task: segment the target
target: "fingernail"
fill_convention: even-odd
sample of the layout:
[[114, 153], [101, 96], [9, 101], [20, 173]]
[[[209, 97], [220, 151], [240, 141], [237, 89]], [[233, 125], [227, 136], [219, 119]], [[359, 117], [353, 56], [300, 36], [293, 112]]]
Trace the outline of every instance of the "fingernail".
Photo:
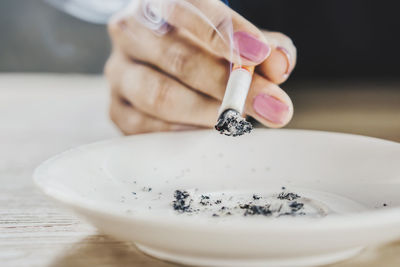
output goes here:
[[284, 123], [286, 117], [289, 111], [289, 107], [284, 103], [275, 97], [263, 93], [257, 95], [254, 99], [253, 103], [253, 107], [256, 113], [267, 120], [274, 123], [280, 124]]
[[287, 66], [286, 70], [284, 74], [286, 76], [288, 76], [292, 70], [291, 59], [290, 53], [289, 52], [286, 48], [279, 46], [275, 48], [282, 53], [285, 57], [286, 58]]
[[235, 32], [233, 37], [234, 41], [235, 47], [239, 52], [242, 57], [253, 62], [258, 63], [264, 60], [269, 54], [271, 50], [269, 46], [255, 37], [248, 33], [243, 31]]

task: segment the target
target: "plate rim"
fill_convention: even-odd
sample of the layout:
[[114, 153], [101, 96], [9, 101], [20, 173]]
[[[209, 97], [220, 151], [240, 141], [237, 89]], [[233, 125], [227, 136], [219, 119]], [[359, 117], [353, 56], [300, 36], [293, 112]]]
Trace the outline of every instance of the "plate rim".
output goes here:
[[[172, 135], [194, 133], [198, 133], [211, 130], [207, 129], [205, 130], [199, 130], [180, 132], [160, 132], [118, 137], [78, 146], [57, 154], [42, 162], [33, 172], [33, 179], [34, 183], [45, 195], [62, 204], [74, 209], [82, 209], [107, 216], [116, 217], [121, 219], [146, 223], [161, 223], [162, 226], [180, 224], [185, 227], [198, 227], [215, 228], [219, 231], [225, 229], [235, 230], [260, 231], [260, 229], [267, 229], [273, 227], [274, 230], [289, 230], [294, 232], [307, 230], [320, 231], [347, 229], [358, 229], [368, 227], [376, 227], [400, 225], [400, 207], [390, 207], [351, 214], [332, 216], [316, 220], [311, 218], [297, 218], [261, 220], [250, 218], [246, 218], [246, 224], [236, 222], [240, 221], [243, 222], [243, 218], [236, 218], [240, 220], [219, 220], [217, 224], [210, 224], [208, 220], [197, 220], [193, 217], [189, 216], [167, 216], [148, 213], [144, 214], [130, 214], [117, 210], [112, 209], [112, 205], [103, 202], [102, 205], [95, 204], [82, 197], [75, 197], [53, 188], [48, 188], [42, 180], [46, 179], [45, 171], [54, 162], [66, 156], [70, 156], [82, 150], [95, 146], [103, 146], [109, 143], [123, 142], [124, 140], [151, 135]], [[259, 132], [263, 131], [268, 132], [272, 131], [306, 133], [333, 135], [362, 138], [395, 145], [400, 146], [398, 142], [368, 136], [353, 134], [315, 130], [293, 129], [256, 129], [255, 131]], [[296, 220], [295, 225], [292, 220]]]

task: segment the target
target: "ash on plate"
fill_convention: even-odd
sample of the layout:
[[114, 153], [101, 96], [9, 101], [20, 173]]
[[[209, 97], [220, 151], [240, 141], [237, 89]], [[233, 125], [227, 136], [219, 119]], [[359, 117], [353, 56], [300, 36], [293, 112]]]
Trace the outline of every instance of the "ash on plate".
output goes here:
[[188, 190], [176, 190], [174, 194], [174, 199], [172, 202], [172, 208], [180, 214], [194, 215], [203, 214], [210, 217], [219, 217], [236, 215], [237, 216], [263, 216], [267, 217], [296, 216], [302, 216], [306, 215], [315, 216], [320, 216], [313, 208], [305, 205], [309, 200], [293, 192], [283, 191], [277, 194], [270, 195], [242, 193], [237, 193], [231, 194], [227, 193], [203, 194], [197, 194]]
[[294, 193], [288, 192], [282, 192], [276, 197], [279, 199], [284, 200], [288, 200], [290, 201], [300, 198], [300, 196]]
[[193, 200], [190, 197], [189, 193], [185, 191], [176, 190], [174, 194], [174, 197], [175, 199], [172, 204], [174, 209], [175, 210], [183, 213], [184, 212], [192, 212], [191, 204]]

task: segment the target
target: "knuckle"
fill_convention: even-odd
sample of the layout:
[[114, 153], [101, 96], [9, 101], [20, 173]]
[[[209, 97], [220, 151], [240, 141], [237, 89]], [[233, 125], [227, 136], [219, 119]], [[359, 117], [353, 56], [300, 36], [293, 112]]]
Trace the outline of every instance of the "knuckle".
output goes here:
[[114, 49], [109, 57], [106, 62], [103, 69], [104, 74], [107, 79], [110, 86], [114, 88], [111, 89], [117, 89], [113, 87], [117, 87], [119, 89], [124, 90], [126, 83], [125, 79], [131, 82], [132, 78], [128, 79], [131, 75], [135, 67], [136, 64], [127, 60], [126, 55], [122, 53], [119, 49]]
[[111, 101], [111, 103], [109, 107], [109, 116], [112, 122], [119, 127], [120, 127], [119, 113], [117, 111], [117, 102], [115, 101]]
[[214, 24], [216, 28], [212, 27], [209, 27], [207, 37], [208, 35], [208, 40], [211, 46], [212, 47], [216, 47], [222, 41], [221, 38], [220, 34], [222, 34], [229, 31], [227, 31], [231, 23], [231, 20], [229, 16], [221, 16], [216, 19]]
[[127, 33], [125, 33], [127, 28], [128, 28], [128, 24], [126, 20], [123, 18], [120, 18], [116, 19], [111, 19], [109, 23], [107, 25], [107, 30], [109, 35], [111, 39], [111, 42], [113, 46], [120, 46], [120, 43], [123, 42], [123, 35]]
[[167, 110], [171, 109], [173, 106], [171, 95], [171, 85], [169, 79], [166, 77], [160, 77], [162, 78], [154, 79], [155, 84], [154, 84], [152, 89], [153, 91], [153, 95], [150, 99], [150, 107], [158, 114], [162, 114]]
[[120, 30], [119, 21], [121, 20], [113, 19], [112, 21], [111, 19], [107, 25], [107, 28], [108, 32], [111, 37], [118, 33]]
[[114, 97], [110, 105], [109, 112], [109, 116], [111, 120], [121, 131], [125, 135], [129, 135], [137, 133], [140, 129], [143, 122], [143, 118], [135, 113], [126, 113], [126, 109], [122, 108], [123, 105], [121, 97]]
[[111, 86], [116, 86], [121, 84], [121, 78], [126, 71], [125, 71], [123, 67], [122, 67], [124, 63], [121, 59], [120, 55], [116, 52], [114, 51], [109, 57], [106, 62], [103, 69], [104, 74], [108, 81]]
[[171, 47], [170, 48], [169, 53], [167, 57], [165, 58], [168, 60], [171, 70], [172, 73], [177, 74], [184, 74], [187, 66], [191, 60], [191, 56], [190, 55], [182, 45], [175, 45]]
[[143, 116], [141, 116], [137, 113], [133, 114], [132, 114], [124, 120], [122, 128], [124, 129], [126, 133], [130, 134], [137, 133], [144, 127], [141, 126], [145, 124], [145, 122]]
[[111, 55], [107, 60], [104, 66], [104, 72], [105, 76], [109, 79], [112, 75], [114, 67], [114, 62], [115, 60], [113, 55]]

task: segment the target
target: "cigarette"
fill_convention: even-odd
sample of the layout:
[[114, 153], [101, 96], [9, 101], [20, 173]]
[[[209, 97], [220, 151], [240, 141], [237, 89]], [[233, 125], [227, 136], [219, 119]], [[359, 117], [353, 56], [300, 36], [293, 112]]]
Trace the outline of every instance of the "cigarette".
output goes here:
[[217, 123], [215, 127], [221, 133], [230, 136], [237, 136], [242, 135], [245, 133], [249, 133], [252, 129], [252, 125], [241, 116], [243, 112], [247, 96], [251, 83], [254, 70], [254, 66], [249, 66], [237, 65], [235, 64], [229, 77], [224, 97], [220, 108], [218, 114], [219, 115]]
[[226, 110], [231, 109], [235, 110], [242, 115], [246, 99], [250, 86], [252, 80], [252, 76], [254, 72], [254, 66], [241, 66], [235, 64], [233, 67], [227, 84], [225, 93], [218, 115], [220, 115]]

